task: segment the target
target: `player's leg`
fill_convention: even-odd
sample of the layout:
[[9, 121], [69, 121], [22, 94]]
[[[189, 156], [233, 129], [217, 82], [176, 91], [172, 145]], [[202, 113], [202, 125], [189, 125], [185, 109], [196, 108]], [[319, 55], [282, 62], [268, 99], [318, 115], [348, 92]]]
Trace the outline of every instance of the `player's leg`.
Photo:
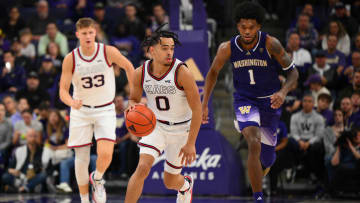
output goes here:
[[109, 106], [95, 110], [92, 114], [94, 121], [94, 129], [95, 137], [97, 144], [97, 151], [96, 170], [90, 174], [90, 180], [92, 191], [92, 196], [96, 203], [105, 203], [107, 198], [106, 197], [106, 193], [104, 185], [105, 183], [103, 176], [110, 164], [112, 160], [113, 153], [116, 136], [115, 134], [116, 124], [116, 117], [114, 108], [113, 104]]
[[179, 132], [183, 134], [177, 135], [166, 135], [167, 137], [168, 145], [165, 150], [165, 155], [166, 157], [164, 169], [164, 184], [166, 188], [178, 191], [177, 199], [177, 203], [190, 203], [192, 199], [192, 192], [194, 181], [193, 176], [185, 176], [181, 175], [182, 168], [181, 159], [183, 158], [178, 156], [180, 151], [182, 147], [186, 144], [188, 136], [187, 130], [186, 130], [188, 126], [182, 126], [184, 127], [178, 126], [169, 127], [175, 132]]
[[136, 203], [140, 197], [143, 189], [144, 181], [149, 174], [151, 168], [155, 159], [161, 154], [165, 147], [166, 140], [162, 132], [159, 127], [159, 123], [157, 123], [155, 128], [152, 133], [142, 138], [138, 143], [140, 150], [139, 155], [140, 153], [139, 161], [137, 167], [135, 171], [132, 175], [129, 181], [126, 192], [125, 203]]
[[81, 200], [82, 203], [86, 203], [89, 202], [89, 193], [88, 189], [89, 177], [89, 173], [88, 168], [90, 160], [90, 146], [92, 141], [93, 129], [91, 125], [91, 120], [79, 110], [72, 110], [71, 113], [70, 118], [69, 134], [68, 147], [75, 149], [75, 174], [77, 182], [79, 189]]
[[138, 165], [135, 171], [132, 175], [128, 183], [127, 188], [125, 200], [125, 203], [136, 203], [140, 197], [142, 192], [145, 179], [146, 179], [150, 172], [153, 163], [155, 159], [153, 155], [142, 153], [140, 156]]

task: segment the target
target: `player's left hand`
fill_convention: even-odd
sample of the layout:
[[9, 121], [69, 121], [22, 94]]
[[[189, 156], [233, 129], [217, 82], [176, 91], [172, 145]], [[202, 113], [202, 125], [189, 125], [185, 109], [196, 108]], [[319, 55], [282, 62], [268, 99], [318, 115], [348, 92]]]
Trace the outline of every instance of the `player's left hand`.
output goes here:
[[180, 151], [178, 156], [180, 157], [182, 156], [181, 164], [187, 166], [191, 164], [196, 158], [196, 149], [194, 144], [190, 144], [188, 143], [182, 147]]
[[275, 93], [270, 97], [271, 103], [271, 108], [276, 109], [280, 108], [280, 107], [283, 103], [286, 95], [281, 91], [279, 91]]

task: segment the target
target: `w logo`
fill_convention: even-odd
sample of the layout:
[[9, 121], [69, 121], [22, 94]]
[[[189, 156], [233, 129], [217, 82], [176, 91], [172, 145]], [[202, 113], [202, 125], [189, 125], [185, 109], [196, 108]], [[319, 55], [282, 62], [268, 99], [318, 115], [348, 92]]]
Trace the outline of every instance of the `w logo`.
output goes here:
[[251, 106], [242, 106], [237, 109], [239, 109], [241, 114], [249, 114], [250, 112]]

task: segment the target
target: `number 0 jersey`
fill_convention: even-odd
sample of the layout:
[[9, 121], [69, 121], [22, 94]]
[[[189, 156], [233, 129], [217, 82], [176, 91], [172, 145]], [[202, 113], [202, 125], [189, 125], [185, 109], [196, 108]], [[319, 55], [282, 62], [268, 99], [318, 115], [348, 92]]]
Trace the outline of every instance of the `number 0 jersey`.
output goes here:
[[165, 74], [160, 77], [157, 77], [151, 74], [150, 69], [151, 60], [147, 60], [143, 65], [142, 70], [142, 87], [146, 94], [147, 98], [147, 104], [150, 109], [155, 113], [157, 119], [177, 123], [175, 122], [180, 122], [190, 120], [192, 116], [192, 112], [190, 108], [183, 88], [178, 85], [177, 80], [177, 72], [180, 66], [185, 63], [179, 60], [174, 58], [168, 70]]
[[72, 80], [73, 88], [73, 98], [78, 100], [82, 100], [83, 104], [91, 106], [97, 106], [106, 104], [114, 100], [115, 94], [115, 79], [113, 67], [109, 63], [107, 60], [106, 55], [105, 45], [100, 43], [95, 43], [95, 53], [89, 57], [85, 57], [81, 52], [80, 46], [72, 51], [73, 63], [73, 75]]
[[[252, 98], [256, 98], [269, 96], [276, 92], [280, 89], [280, 82], [278, 78], [278, 73], [281, 67], [279, 63], [275, 59], [271, 57], [266, 47], [266, 42], [267, 34], [263, 32], [259, 31], [258, 34], [258, 41], [256, 45], [253, 49], [249, 50], [244, 50], [238, 42], [239, 34], [231, 39], [231, 59], [233, 74], [233, 81], [235, 90], [234, 95], [235, 99], [242, 97]], [[285, 70], [293, 68], [292, 65], [287, 68], [283, 69]]]

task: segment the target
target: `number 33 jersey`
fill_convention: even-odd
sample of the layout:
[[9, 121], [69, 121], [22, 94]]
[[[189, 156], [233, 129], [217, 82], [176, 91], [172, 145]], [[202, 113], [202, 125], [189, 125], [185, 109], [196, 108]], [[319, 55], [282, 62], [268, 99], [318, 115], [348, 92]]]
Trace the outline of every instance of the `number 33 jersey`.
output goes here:
[[82, 100], [83, 104], [91, 106], [97, 106], [112, 102], [115, 96], [115, 79], [113, 67], [109, 63], [107, 60], [106, 55], [105, 45], [100, 43], [95, 43], [95, 51], [92, 56], [88, 57], [84, 56], [79, 47], [72, 51], [73, 63], [73, 75], [72, 80], [73, 88], [73, 98], [77, 100]]
[[[235, 90], [234, 95], [234, 99], [243, 98], [241, 97], [253, 98], [266, 97], [271, 95], [276, 92], [280, 89], [280, 82], [278, 78], [278, 73], [281, 69], [280, 64], [271, 56], [266, 48], [266, 44], [267, 34], [263, 32], [259, 31], [258, 34], [257, 43], [254, 48], [250, 50], [246, 50], [241, 47], [239, 34], [231, 39], [231, 55], [230, 59], [232, 64], [233, 76], [233, 81]], [[291, 66], [289, 69], [293, 67]]]
[[157, 77], [152, 74], [150, 69], [150, 65], [152, 62], [152, 60], [148, 60], [144, 62], [142, 69], [142, 87], [146, 94], [147, 98], [147, 104], [150, 109], [155, 113], [157, 119], [176, 123], [188, 120], [192, 118], [192, 112], [190, 108], [184, 91], [182, 87], [178, 84], [177, 80], [177, 76], [178, 72], [180, 66], [184, 64], [183, 62], [179, 60], [174, 58], [168, 70], [161, 77]]

